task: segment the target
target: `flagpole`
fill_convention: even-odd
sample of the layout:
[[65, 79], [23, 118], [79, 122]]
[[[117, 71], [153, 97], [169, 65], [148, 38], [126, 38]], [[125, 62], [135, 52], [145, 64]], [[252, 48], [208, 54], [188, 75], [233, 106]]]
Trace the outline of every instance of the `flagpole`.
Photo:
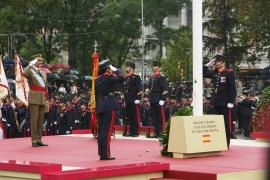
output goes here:
[[193, 115], [195, 116], [199, 116], [203, 115], [203, 76], [202, 69], [203, 65], [202, 52], [203, 45], [202, 34], [202, 0], [193, 0], [192, 4], [193, 20]]
[[94, 49], [94, 53], [92, 55], [92, 84], [91, 93], [90, 102], [91, 118], [91, 122], [90, 122], [93, 135], [95, 136], [93, 137], [97, 137], [97, 131], [98, 127], [97, 125], [96, 108], [95, 91], [95, 81], [98, 75], [98, 71], [99, 55], [97, 51], [98, 44], [95, 40]]

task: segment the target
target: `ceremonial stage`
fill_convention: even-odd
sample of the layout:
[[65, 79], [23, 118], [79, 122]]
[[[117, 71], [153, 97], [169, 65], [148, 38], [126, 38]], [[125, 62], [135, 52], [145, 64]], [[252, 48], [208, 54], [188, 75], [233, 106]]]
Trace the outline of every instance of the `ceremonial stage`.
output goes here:
[[185, 159], [175, 159], [168, 157], [163, 157], [159, 154], [161, 148], [157, 139], [148, 139], [143, 136], [136, 138], [123, 137], [119, 134], [112, 138], [111, 145], [111, 154], [116, 157], [116, 160], [108, 161], [100, 161], [97, 152], [97, 141], [89, 134], [74, 134], [63, 136], [49, 136], [43, 137], [44, 142], [50, 145], [47, 147], [39, 147], [35, 148], [31, 147], [31, 142], [30, 138], [23, 138], [0, 140], [0, 179], [39, 179], [46, 180], [50, 179], [54, 180], [63, 179], [67, 180], [74, 179], [154, 179], [210, 180], [234, 180], [238, 179], [253, 180], [263, 180], [264, 171], [267, 167], [267, 143], [259, 142], [248, 140], [232, 140], [232, 144], [231, 149], [220, 156]]

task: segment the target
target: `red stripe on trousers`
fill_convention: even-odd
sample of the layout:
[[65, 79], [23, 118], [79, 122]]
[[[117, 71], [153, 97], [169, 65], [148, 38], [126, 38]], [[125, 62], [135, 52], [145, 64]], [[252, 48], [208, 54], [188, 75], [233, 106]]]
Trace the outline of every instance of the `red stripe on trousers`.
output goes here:
[[115, 119], [115, 110], [112, 110], [111, 125], [110, 123], [109, 131], [107, 139], [107, 157], [110, 157], [110, 143], [111, 137], [113, 126]]
[[164, 106], [161, 106], [162, 120], [162, 130], [166, 129], [165, 128], [165, 115]]
[[134, 105], [136, 106], [136, 112], [138, 124], [138, 127], [137, 132], [139, 136], [140, 133], [140, 129], [141, 119], [139, 111], [139, 105], [138, 104]]
[[232, 128], [232, 109], [230, 108], [228, 108], [228, 114], [229, 118], [228, 116], [229, 124], [229, 128], [230, 132], [229, 132], [231, 136]]

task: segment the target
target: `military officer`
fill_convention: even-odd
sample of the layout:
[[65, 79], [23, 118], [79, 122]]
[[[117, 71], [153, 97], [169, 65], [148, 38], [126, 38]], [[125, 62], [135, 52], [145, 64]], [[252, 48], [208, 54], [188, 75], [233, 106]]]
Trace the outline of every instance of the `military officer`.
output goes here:
[[[118, 105], [116, 96], [113, 94], [115, 85], [124, 82], [124, 77], [120, 75], [118, 70], [112, 66], [109, 60], [104, 60], [99, 63], [99, 75], [95, 82], [96, 94], [96, 109], [98, 124], [98, 153], [100, 157], [100, 160], [113, 160], [116, 158], [111, 156], [110, 151], [110, 140], [113, 126], [115, 118], [115, 113], [118, 108], [119, 110], [119, 105]], [[116, 70], [114, 74], [112, 70]]]
[[165, 108], [164, 108], [166, 97], [168, 93], [168, 83], [165, 77], [161, 73], [161, 63], [158, 61], [154, 61], [152, 71], [153, 69], [153, 74], [149, 81], [150, 101], [150, 105], [152, 121], [155, 130], [154, 131], [154, 137], [159, 137], [161, 132], [165, 127], [166, 118], [165, 113]]
[[141, 122], [139, 104], [140, 106], [140, 101], [142, 93], [142, 88], [141, 79], [139, 75], [135, 74], [134, 69], [135, 71], [135, 64], [129, 61], [126, 64], [127, 77], [125, 78], [126, 92], [125, 90], [126, 109], [128, 121], [130, 125], [130, 131], [129, 135], [133, 137], [137, 137], [139, 134], [139, 130]]
[[31, 128], [32, 146], [35, 147], [44, 146], [48, 146], [48, 145], [42, 142], [42, 132], [44, 116], [44, 112], [46, 109], [46, 105], [48, 105], [48, 93], [46, 83], [46, 79], [45, 74], [40, 72], [39, 68], [42, 64], [44, 60], [41, 56], [42, 55], [37, 55], [33, 61], [31, 61], [29, 65], [25, 68], [24, 73], [25, 76], [28, 80], [30, 88], [28, 99], [30, 114], [30, 124]]
[[[220, 54], [219, 53], [216, 57], [204, 66], [204, 74], [203, 72], [204, 77], [213, 79], [212, 80], [213, 88], [214, 89], [211, 97], [210, 101], [213, 107], [213, 113], [216, 114], [220, 114], [224, 116], [225, 128], [226, 131], [227, 145], [229, 149], [232, 126], [232, 109], [234, 106], [235, 101], [236, 97], [236, 93], [235, 78], [233, 72], [227, 70], [225, 64], [225, 56]], [[216, 68], [212, 71], [207, 68], [212, 65]]]

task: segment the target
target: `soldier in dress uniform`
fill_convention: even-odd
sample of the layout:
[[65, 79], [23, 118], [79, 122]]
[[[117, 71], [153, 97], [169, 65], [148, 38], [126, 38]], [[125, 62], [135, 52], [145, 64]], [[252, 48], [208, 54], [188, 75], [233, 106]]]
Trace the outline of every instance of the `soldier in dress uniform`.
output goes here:
[[48, 106], [48, 94], [45, 74], [40, 72], [39, 69], [43, 62], [44, 61], [41, 55], [36, 55], [34, 60], [30, 62], [30, 64], [25, 68], [24, 73], [25, 76], [28, 80], [30, 88], [28, 99], [30, 114], [31, 133], [32, 141], [32, 146], [35, 147], [43, 146], [47, 146], [49, 145], [43, 143], [41, 139], [42, 139], [42, 132], [44, 116], [44, 112], [46, 109], [47, 104]]
[[29, 114], [29, 110], [26, 107], [22, 102], [18, 102], [16, 108], [14, 110], [16, 113], [17, 120], [18, 122], [18, 126], [19, 136], [22, 137], [27, 137], [28, 121], [27, 121], [29, 117], [28, 118]]
[[166, 117], [165, 112], [165, 108], [164, 108], [166, 97], [168, 93], [168, 83], [166, 79], [161, 73], [161, 63], [158, 61], [154, 61], [153, 64], [153, 74], [149, 81], [150, 101], [150, 105], [152, 121], [155, 130], [154, 131], [154, 137], [159, 137], [161, 132], [165, 127]]
[[84, 104], [82, 104], [80, 108], [81, 108], [80, 111], [80, 125], [81, 129], [90, 129], [90, 119], [91, 115], [87, 108], [88, 107]]
[[[233, 123], [232, 122], [232, 109], [234, 106], [235, 101], [236, 97], [236, 91], [235, 78], [233, 72], [227, 70], [225, 64], [225, 56], [223, 55], [217, 54], [219, 55], [214, 56], [216, 57], [204, 66], [204, 71], [203, 73], [204, 77], [213, 79], [212, 80], [213, 87], [214, 89], [210, 101], [213, 107], [213, 114], [219, 114], [224, 115], [225, 127], [226, 132], [227, 144], [227, 145], [229, 149], [230, 142], [230, 138], [231, 136]], [[208, 67], [212, 65], [216, 66], [214, 71], [209, 70]]]
[[139, 75], [135, 74], [134, 69], [135, 71], [135, 64], [131, 62], [128, 61], [126, 64], [127, 77], [125, 79], [126, 90], [125, 93], [126, 106], [127, 118], [130, 125], [129, 134], [127, 132], [127, 128], [125, 129], [124, 136], [126, 135], [128, 136], [137, 137], [139, 134], [139, 130], [141, 122], [140, 111], [140, 107], [139, 107], [142, 94], [143, 93], [141, 79]]
[[[109, 60], [104, 60], [99, 63], [99, 75], [95, 82], [96, 94], [96, 109], [98, 124], [98, 153], [100, 157], [100, 160], [111, 160], [116, 159], [110, 155], [110, 140], [115, 117], [115, 113], [119, 106], [116, 97], [113, 93], [115, 89], [114, 90], [114, 85], [124, 82], [124, 77], [120, 75], [120, 71], [112, 66]], [[112, 72], [115, 70], [115, 73]]]

